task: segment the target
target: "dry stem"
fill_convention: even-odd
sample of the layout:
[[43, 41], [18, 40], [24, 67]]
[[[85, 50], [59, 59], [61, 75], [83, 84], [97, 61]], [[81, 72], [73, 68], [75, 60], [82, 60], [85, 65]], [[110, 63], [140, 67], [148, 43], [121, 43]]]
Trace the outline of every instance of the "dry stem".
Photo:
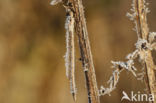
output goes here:
[[[145, 0], [135, 0], [134, 4], [136, 9], [134, 10], [138, 10], [135, 12], [139, 15], [136, 16], [137, 20], [137, 24], [138, 24], [137, 26], [139, 30], [139, 32], [138, 32], [140, 36], [140, 38], [141, 38], [148, 41], [149, 43], [148, 37], [149, 39], [149, 29], [147, 23], [147, 16], [146, 18], [148, 11], [148, 7], [147, 9], [145, 2], [146, 4]], [[154, 102], [155, 103], [156, 103], [156, 80], [154, 70], [155, 66], [153, 61], [152, 54], [150, 49], [146, 49], [148, 50], [141, 52], [147, 57], [144, 57], [144, 60], [145, 66], [148, 82], [147, 84], [149, 85], [149, 90], [150, 90], [149, 92], [153, 94], [154, 94], [155, 99]]]
[[75, 14], [75, 23], [76, 21], [75, 26], [76, 34], [78, 35], [79, 43], [81, 55], [82, 64], [84, 69], [86, 81], [86, 84], [88, 92], [88, 99], [89, 103], [100, 103], [99, 98], [98, 90], [97, 86], [96, 77], [95, 73], [94, 66], [92, 58], [92, 52], [91, 54], [90, 44], [89, 40], [88, 35], [84, 13], [82, 2], [82, 0], [73, 0], [72, 3], [73, 3], [73, 7]]

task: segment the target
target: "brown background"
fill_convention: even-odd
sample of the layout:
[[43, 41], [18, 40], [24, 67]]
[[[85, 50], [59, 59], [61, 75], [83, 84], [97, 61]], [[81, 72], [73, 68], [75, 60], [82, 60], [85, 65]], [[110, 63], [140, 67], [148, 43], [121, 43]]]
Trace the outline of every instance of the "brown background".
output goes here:
[[[69, 83], [65, 75], [64, 56], [66, 50], [65, 43], [65, 32], [64, 28], [65, 18], [65, 11], [61, 4], [54, 6], [49, 5], [50, 0], [0, 0], [0, 103], [74, 103], [71, 95], [69, 89]], [[136, 33], [132, 29], [134, 26], [132, 22], [125, 16], [131, 7], [131, 0], [83, 0], [85, 8], [85, 13], [87, 20], [88, 31], [91, 44], [94, 62], [96, 70], [96, 74], [98, 83], [98, 88], [101, 85], [108, 86], [106, 82], [111, 75], [113, 70], [110, 61], [113, 60], [117, 61], [120, 60], [125, 60], [126, 55], [131, 52], [135, 49], [134, 45], [137, 39]], [[121, 74], [119, 83], [117, 86], [116, 90], [111, 93], [111, 96], [106, 95], [101, 97], [101, 103], [120, 103], [121, 98], [123, 90], [130, 94], [130, 91], [145, 93], [144, 91], [145, 87], [143, 82], [137, 81], [135, 77], [130, 73], [125, 71]], [[76, 59], [76, 78], [77, 82], [78, 96], [77, 103], [87, 103], [87, 95], [84, 83], [85, 83], [83, 71], [81, 67], [81, 63], [78, 59], [80, 58], [77, 40], [75, 40], [77, 48], [76, 53], [77, 54]], [[150, 4], [149, 9], [150, 7], [151, 12], [148, 16], [148, 20], [150, 31], [156, 31], [155, 19], [156, 17], [156, 0], [147, 0]], [[137, 64], [138, 70], [141, 69]], [[128, 101], [124, 101], [122, 102], [129, 103]]]

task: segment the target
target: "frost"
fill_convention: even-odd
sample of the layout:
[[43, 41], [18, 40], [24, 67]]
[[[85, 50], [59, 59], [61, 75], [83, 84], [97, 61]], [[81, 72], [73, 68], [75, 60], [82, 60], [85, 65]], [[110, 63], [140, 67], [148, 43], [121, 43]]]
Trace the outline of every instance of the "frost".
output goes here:
[[[134, 51], [126, 56], [127, 61], [118, 61], [116, 62], [112, 61], [110, 62], [114, 65], [112, 67], [115, 69], [112, 74], [108, 82], [109, 86], [109, 88], [104, 88], [102, 85], [101, 88], [99, 91], [100, 95], [110, 94], [116, 87], [117, 83], [118, 83], [120, 74], [123, 70], [127, 70], [131, 72], [137, 79], [142, 81], [144, 80], [144, 76], [146, 72], [143, 71], [145, 71], [144, 66], [146, 60], [148, 56], [149, 51], [154, 50], [152, 49], [156, 50], [156, 42], [155, 44], [156, 36], [156, 32], [153, 32], [149, 33], [148, 41], [146, 38], [146, 40], [141, 38], [144, 32], [142, 25], [142, 21], [139, 21], [139, 19], [144, 19], [146, 23], [146, 14], [150, 12], [148, 8], [145, 6], [147, 6], [147, 2], [146, 4], [145, 0], [141, 1], [143, 5], [141, 13], [139, 13], [139, 9], [140, 9], [138, 5], [139, 5], [137, 1], [136, 0], [132, 0], [132, 6], [131, 13], [127, 13], [126, 16], [129, 17], [130, 20], [134, 22], [135, 26], [135, 28], [133, 30], [137, 33], [138, 39], [137, 43], [135, 44], [136, 48]], [[141, 72], [137, 74], [137, 72], [136, 74], [137, 68], [135, 68], [134, 63], [135, 59], [139, 60], [143, 67]], [[141, 18], [138, 18], [139, 17]]]
[[156, 50], [156, 42], [155, 44], [156, 38], [156, 32], [150, 32], [149, 35], [149, 41], [151, 44], [151, 46], [152, 50]]
[[111, 63], [114, 65], [111, 67], [116, 68], [123, 68], [128, 69], [128, 68], [125, 62], [118, 61], [118, 62], [111, 61]]
[[102, 95], [108, 94], [109, 96], [111, 92], [115, 89], [117, 84], [119, 80], [119, 75], [121, 71], [117, 70], [116, 69], [113, 73], [113, 74], [110, 78], [110, 79], [107, 83], [111, 84], [109, 86], [109, 88], [104, 88], [102, 85], [99, 91], [99, 95], [101, 96]]
[[52, 5], [56, 5], [61, 2], [63, 1], [61, 0], [52, 0], [50, 4]]
[[122, 69], [123, 68], [130, 71], [130, 73], [131, 71], [133, 75], [136, 76], [136, 75], [135, 71], [138, 70], [134, 67], [134, 63], [133, 60], [129, 60], [126, 62], [119, 62], [121, 61], [117, 62], [112, 61], [113, 67], [113, 68], [117, 68]]
[[66, 49], [65, 60], [66, 72], [66, 76], [69, 77], [71, 66], [72, 65], [70, 59], [72, 54], [71, 53], [71, 44], [70, 39], [71, 41], [71, 36], [69, 32], [69, 22], [71, 18], [69, 16], [68, 18], [67, 16], [65, 25], [66, 33], [66, 47], [67, 51]]
[[152, 50], [153, 48], [151, 44], [150, 43], [149, 44], [147, 40], [143, 39], [141, 39], [139, 38], [136, 44], [135, 43], [136, 49], [140, 52], [138, 53], [139, 57], [139, 61], [142, 62], [145, 60], [146, 60], [148, 54], [147, 50]]
[[76, 99], [76, 93], [77, 89], [76, 91], [75, 75], [75, 53], [74, 38], [74, 18], [71, 12], [70, 13], [70, 9], [66, 12], [70, 14], [68, 16], [67, 14], [65, 26], [66, 32], [66, 47], [67, 51], [66, 49], [65, 61], [66, 71], [66, 75], [69, 80], [70, 84], [70, 90], [72, 94], [74, 99]]
[[71, 70], [71, 69], [75, 68], [74, 65], [74, 57], [75, 59], [74, 55], [75, 57], [74, 52], [74, 33], [73, 35], [74, 31], [74, 21], [72, 17], [71, 16], [67, 16], [65, 25], [66, 33], [66, 47], [67, 51], [66, 52], [65, 59], [66, 73], [67, 77], [69, 77]]
[[150, 12], [149, 8], [144, 9], [146, 10], [146, 13], [150, 13]]
[[156, 41], [156, 32], [150, 32], [149, 35], [149, 39], [150, 43], [154, 41], [155, 39]]
[[116, 62], [112, 61], [110, 62], [114, 65], [112, 67], [116, 69], [116, 70], [113, 71], [112, 75], [107, 83], [109, 84], [109, 88], [104, 88], [102, 85], [99, 91], [99, 95], [101, 96], [102, 95], [108, 94], [109, 96], [111, 92], [115, 89], [117, 84], [119, 80], [119, 76], [121, 72], [125, 69], [131, 72], [132, 72], [132, 74], [136, 77], [137, 76], [135, 72], [137, 70], [134, 66], [134, 64], [133, 60], [129, 60], [126, 62], [122, 62], [120, 61]]
[[136, 44], [135, 43], [136, 48], [140, 50], [144, 50], [151, 49], [151, 45], [147, 42], [147, 40], [139, 38]]
[[[104, 88], [102, 85], [101, 88], [99, 91], [99, 95], [101, 96], [102, 95], [108, 94], [109, 96], [111, 92], [115, 89], [117, 84], [119, 80], [119, 76], [120, 74], [123, 70], [127, 70], [131, 72], [136, 78], [137, 76], [137, 80], [139, 80], [143, 81], [145, 73], [146, 72], [142, 72], [137, 74], [136, 75], [137, 68], [135, 68], [134, 63], [134, 59], [136, 59], [139, 55], [140, 59], [141, 60], [145, 60], [147, 56], [146, 50], [149, 49], [150, 51], [152, 47], [150, 43], [146, 42], [148, 41], [144, 39], [140, 39], [140, 37], [135, 45], [136, 46], [136, 50], [133, 52], [127, 55], [126, 59], [129, 59], [125, 62], [119, 61], [116, 62], [112, 61], [110, 62], [114, 65], [111, 67], [115, 68], [115, 71], [113, 71], [112, 75], [109, 80], [108, 82], [109, 84], [109, 88]], [[153, 49], [156, 45], [156, 43], [153, 43]], [[143, 71], [144, 71], [144, 66], [142, 70]]]
[[132, 13], [127, 13], [126, 16], [132, 21], [135, 19], [137, 14], [136, 13], [130, 14]]
[[156, 43], [153, 43], [151, 46], [153, 50], [156, 50]]
[[135, 59], [138, 55], [139, 51], [137, 50], [134, 51], [134, 52], [127, 55], [126, 58], [127, 59]]
[[137, 76], [137, 80], [140, 80], [142, 83], [144, 79], [145, 72], [140, 72], [142, 73], [138, 73]]

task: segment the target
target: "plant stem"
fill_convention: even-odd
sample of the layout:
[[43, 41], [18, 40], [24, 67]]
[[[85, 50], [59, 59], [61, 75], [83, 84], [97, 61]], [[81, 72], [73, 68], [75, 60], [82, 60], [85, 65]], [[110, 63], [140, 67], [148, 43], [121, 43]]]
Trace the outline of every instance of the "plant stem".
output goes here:
[[79, 42], [79, 44], [81, 55], [82, 64], [84, 69], [86, 81], [86, 84], [88, 92], [88, 102], [91, 103], [100, 103], [98, 91], [97, 85], [95, 72], [94, 67], [92, 56], [90, 45], [89, 39], [88, 37], [88, 33], [86, 25], [86, 21], [85, 20], [83, 7], [82, 2], [82, 0], [75, 0], [73, 4], [74, 4], [75, 12], [76, 28], [76, 32], [78, 36]]
[[[138, 23], [137, 27], [139, 32], [138, 32], [140, 36], [141, 39], [146, 39], [144, 40], [150, 41], [148, 40], [149, 34], [149, 30], [147, 22], [147, 9], [145, 5], [145, 0], [135, 0], [135, 7], [137, 11], [136, 11], [138, 15], [137, 16], [137, 25]], [[154, 98], [154, 103], [156, 103], [156, 83], [155, 85], [156, 80], [154, 70], [155, 66], [153, 60], [151, 50], [148, 49], [146, 52], [141, 52], [146, 56], [144, 61], [145, 63], [145, 67], [146, 71], [145, 69], [147, 75], [148, 83], [147, 83], [149, 88], [149, 92], [153, 94], [155, 99]]]

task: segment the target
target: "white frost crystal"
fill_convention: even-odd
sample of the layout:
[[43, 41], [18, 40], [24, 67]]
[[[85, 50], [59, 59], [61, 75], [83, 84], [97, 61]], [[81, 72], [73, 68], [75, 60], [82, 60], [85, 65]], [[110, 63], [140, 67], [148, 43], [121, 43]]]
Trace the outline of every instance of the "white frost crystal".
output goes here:
[[52, 5], [56, 5], [61, 2], [63, 1], [61, 0], [52, 0], [50, 4]]
[[152, 42], [155, 40], [156, 40], [156, 32], [150, 32], [149, 35], [149, 41]]

